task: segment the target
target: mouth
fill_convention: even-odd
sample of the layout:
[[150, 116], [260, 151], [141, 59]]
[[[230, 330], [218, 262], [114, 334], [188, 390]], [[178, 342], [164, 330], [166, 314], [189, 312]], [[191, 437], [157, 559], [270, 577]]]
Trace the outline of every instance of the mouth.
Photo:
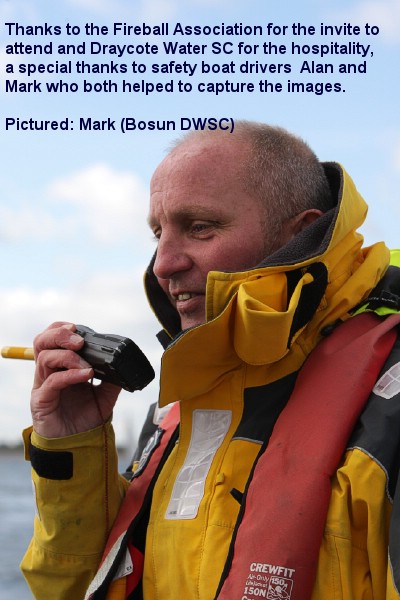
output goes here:
[[188, 310], [191, 310], [196, 307], [200, 303], [204, 303], [204, 293], [200, 292], [179, 291], [175, 293], [171, 294], [172, 299], [175, 306], [179, 312], [184, 312]]
[[185, 301], [191, 299], [194, 295], [194, 294], [187, 292], [183, 293], [178, 294], [176, 297], [175, 297], [177, 301]]
[[205, 293], [201, 291], [185, 291], [181, 289], [170, 293], [170, 297], [180, 317], [182, 328], [186, 329], [205, 322]]

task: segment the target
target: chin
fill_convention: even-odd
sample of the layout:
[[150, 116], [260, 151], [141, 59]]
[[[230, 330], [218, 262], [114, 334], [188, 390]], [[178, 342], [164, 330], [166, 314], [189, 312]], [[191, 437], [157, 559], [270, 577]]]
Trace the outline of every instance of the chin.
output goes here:
[[182, 331], [183, 331], [196, 327], [205, 323], [205, 319], [203, 317], [202, 319], [198, 318], [199, 319], [193, 318], [183, 318], [185, 319], [181, 319], [181, 323]]

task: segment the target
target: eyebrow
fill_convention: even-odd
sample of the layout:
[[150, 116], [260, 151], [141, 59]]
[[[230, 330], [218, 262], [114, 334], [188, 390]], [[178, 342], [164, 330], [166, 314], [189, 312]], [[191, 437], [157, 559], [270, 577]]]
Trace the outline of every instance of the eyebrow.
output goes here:
[[[218, 207], [208, 207], [198, 204], [193, 204], [174, 210], [172, 214], [173, 220], [179, 222], [183, 222], [197, 219], [218, 220], [222, 217], [221, 212]], [[150, 214], [147, 220], [149, 226], [152, 230], [160, 224], [154, 215]]]

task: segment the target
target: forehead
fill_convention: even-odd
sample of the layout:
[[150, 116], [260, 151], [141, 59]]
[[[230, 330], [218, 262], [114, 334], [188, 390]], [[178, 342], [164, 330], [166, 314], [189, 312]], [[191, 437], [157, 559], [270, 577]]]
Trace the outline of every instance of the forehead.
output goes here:
[[197, 214], [213, 209], [217, 212], [228, 208], [227, 203], [228, 198], [233, 207], [238, 196], [242, 194], [243, 166], [247, 148], [236, 141], [206, 139], [202, 139], [184, 143], [176, 148], [160, 163], [151, 180], [150, 221], [157, 219], [159, 213], [172, 210], [176, 213]]
[[[237, 180], [243, 169], [244, 157], [246, 153], [246, 148], [243, 144], [233, 140], [222, 139], [207, 137], [184, 142], [167, 155], [157, 168], [152, 178], [151, 185], [151, 190], [156, 191], [159, 184], [164, 185], [169, 182], [182, 184], [186, 182], [191, 184], [200, 183], [204, 185], [212, 184], [216, 181], [221, 183], [233, 178]], [[167, 176], [168, 182], [164, 181]]]

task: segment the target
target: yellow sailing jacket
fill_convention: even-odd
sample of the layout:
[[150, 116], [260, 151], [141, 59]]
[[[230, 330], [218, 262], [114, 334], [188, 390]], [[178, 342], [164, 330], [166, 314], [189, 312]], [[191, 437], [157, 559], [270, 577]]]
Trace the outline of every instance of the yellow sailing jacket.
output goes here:
[[[261, 265], [244, 273], [209, 273], [207, 285], [207, 323], [179, 335], [173, 310], [164, 303], [150, 270], [147, 280], [149, 300], [172, 339], [162, 358], [159, 406], [179, 401], [181, 414], [179, 439], [157, 477], [141, 541], [144, 552], [143, 599], [166, 600], [181, 597], [190, 600], [213, 600], [217, 591], [241, 507], [241, 500], [261, 446], [271, 433], [303, 363], [322, 338], [339, 321], [346, 321], [358, 305], [368, 303], [375, 288], [382, 304], [389, 298], [395, 303], [399, 275], [388, 271], [390, 253], [383, 243], [362, 249], [362, 236], [355, 232], [365, 218], [366, 206], [348, 175], [336, 164], [325, 165], [338, 204]], [[100, 561], [105, 537], [105, 509], [113, 521], [128, 484], [117, 475], [111, 426], [59, 440], [45, 440], [33, 433], [31, 443], [40, 460], [33, 461], [38, 514], [35, 524], [35, 535], [21, 567], [37, 599], [82, 599]], [[389, 531], [397, 519], [397, 508], [392, 510], [397, 480], [396, 427], [400, 428], [396, 393], [386, 399], [378, 389], [356, 429], [349, 448], [332, 479], [332, 491], [312, 599], [365, 600], [398, 598], [399, 569], [388, 561]], [[257, 565], [247, 588], [238, 590], [238, 600], [262, 597], [268, 566]], [[107, 598], [126, 598], [124, 578], [131, 566], [122, 560], [121, 569]], [[54, 477], [54, 469], [47, 471], [48, 454], [56, 460], [66, 453], [74, 463]], [[274, 582], [274, 598], [285, 597], [285, 578], [279, 570], [273, 575], [283, 580]], [[390, 275], [389, 293], [382, 282], [385, 274]], [[385, 424], [391, 423], [390, 445]], [[103, 481], [106, 468], [108, 489]], [[103, 452], [105, 438], [109, 451]]]

